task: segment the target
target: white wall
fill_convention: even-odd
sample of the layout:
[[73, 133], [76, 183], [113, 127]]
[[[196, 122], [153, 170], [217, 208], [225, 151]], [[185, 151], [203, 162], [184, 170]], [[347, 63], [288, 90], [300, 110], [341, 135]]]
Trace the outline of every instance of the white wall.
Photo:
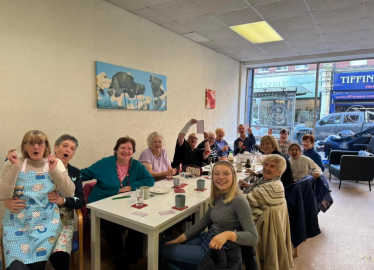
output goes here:
[[[103, 0], [33, 0], [16, 0], [10, 1], [0, 0], [0, 71], [2, 84], [0, 90], [0, 108], [2, 119], [2, 127], [0, 131], [0, 151], [4, 159], [8, 149], [19, 146], [24, 133], [31, 129], [40, 129], [46, 132], [52, 142], [62, 133], [70, 133], [79, 139], [79, 148], [71, 163], [80, 168], [88, 166], [98, 159], [112, 154], [112, 149], [118, 137], [128, 134], [137, 141], [136, 159], [146, 147], [146, 137], [150, 132], [159, 131], [165, 135], [165, 147], [172, 159], [177, 135], [187, 120], [193, 118], [204, 119], [206, 130], [214, 130], [217, 126], [225, 127], [228, 141], [237, 137], [236, 128], [238, 117], [238, 96], [239, 80], [239, 62], [224, 56], [124, 10]], [[164, 112], [116, 110], [100, 110], [96, 108], [95, 60], [155, 73], [167, 76], [168, 111]], [[217, 90], [216, 110], [208, 110], [204, 109], [206, 88]]]

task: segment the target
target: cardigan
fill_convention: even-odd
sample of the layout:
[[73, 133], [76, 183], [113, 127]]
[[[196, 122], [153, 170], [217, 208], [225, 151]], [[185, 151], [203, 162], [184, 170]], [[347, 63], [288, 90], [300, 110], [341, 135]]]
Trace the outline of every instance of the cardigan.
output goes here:
[[[91, 165], [91, 166], [81, 170], [82, 180], [85, 181], [94, 179], [98, 180], [92, 191], [88, 199], [88, 203], [94, 202], [117, 194], [121, 187], [118, 177], [116, 164], [117, 160], [116, 156], [113, 155], [102, 159]], [[145, 166], [135, 159], [131, 158], [131, 164], [128, 172], [128, 176], [122, 181], [123, 186], [127, 186], [127, 181], [129, 181], [129, 186], [131, 186], [131, 191], [142, 186], [150, 186], [150, 187], [154, 185], [154, 179], [145, 167]]]

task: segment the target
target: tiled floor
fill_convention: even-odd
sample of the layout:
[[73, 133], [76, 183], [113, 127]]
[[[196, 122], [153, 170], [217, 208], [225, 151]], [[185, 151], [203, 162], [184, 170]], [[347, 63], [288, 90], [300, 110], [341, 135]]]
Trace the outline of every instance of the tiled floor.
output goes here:
[[[322, 233], [320, 235], [301, 244], [299, 248], [299, 257], [294, 259], [294, 269], [299, 270], [350, 270], [357, 269], [361, 270], [374, 269], [374, 187], [372, 192], [370, 192], [367, 183], [357, 183], [350, 181], [343, 181], [341, 189], [338, 189], [339, 184], [339, 180], [331, 180], [330, 185], [334, 202], [331, 208], [325, 213], [319, 213], [319, 222]], [[104, 242], [102, 248], [102, 269], [114, 269], [106, 246]], [[146, 258], [142, 258], [139, 264], [130, 268], [134, 270], [146, 269]], [[90, 253], [86, 253], [84, 260], [86, 270], [90, 269]], [[77, 259], [75, 265], [70, 269], [78, 270]]]

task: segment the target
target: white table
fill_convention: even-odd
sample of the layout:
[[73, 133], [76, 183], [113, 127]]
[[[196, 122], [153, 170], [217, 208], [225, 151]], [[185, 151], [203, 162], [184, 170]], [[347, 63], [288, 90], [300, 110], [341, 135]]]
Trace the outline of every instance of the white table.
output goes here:
[[[170, 210], [175, 203], [175, 193], [172, 191], [165, 194], [161, 194], [150, 198], [144, 201], [148, 206], [139, 210], [130, 206], [135, 203], [134, 193], [128, 198], [116, 200], [112, 200], [113, 197], [122, 196], [124, 194], [118, 195], [86, 205], [91, 211], [91, 270], [100, 270], [100, 261], [101, 257], [100, 250], [100, 218], [116, 223], [128, 228], [144, 233], [148, 236], [148, 269], [158, 269], [159, 243], [159, 233], [165, 230], [189, 216], [195, 213], [195, 221], [200, 220], [203, 214], [203, 208], [206, 198], [192, 195], [186, 193], [186, 205], [189, 206], [186, 210], [180, 211], [174, 210], [175, 214], [161, 216], [158, 212]], [[145, 217], [138, 216], [131, 214], [136, 211], [149, 214]]]

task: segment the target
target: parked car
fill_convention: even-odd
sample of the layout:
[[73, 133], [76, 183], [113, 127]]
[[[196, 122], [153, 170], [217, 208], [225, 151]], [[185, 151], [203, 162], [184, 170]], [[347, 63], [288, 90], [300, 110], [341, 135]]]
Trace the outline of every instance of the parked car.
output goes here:
[[[252, 121], [252, 126], [251, 126], [253, 134], [256, 138], [260, 138], [263, 136], [268, 135], [268, 132], [269, 128], [272, 128], [273, 134], [276, 138], [279, 138], [280, 134], [279, 135], [281, 128], [277, 128], [276, 126], [267, 125], [262, 122], [262, 120], [254, 118]], [[259, 127], [261, 126], [269, 126], [267, 127]]]
[[[316, 130], [315, 134], [316, 140], [325, 140], [328, 136], [332, 135], [336, 135], [340, 132], [344, 130], [350, 131], [354, 133], [357, 133], [369, 127], [374, 126], [374, 122], [369, 122], [369, 120], [364, 112], [343, 112], [341, 113], [336, 113], [330, 114], [324, 117], [316, 122]], [[295, 129], [293, 135], [293, 139], [298, 141], [298, 142], [302, 143], [302, 136], [306, 134], [313, 134], [313, 128], [302, 125], [298, 125]]]

